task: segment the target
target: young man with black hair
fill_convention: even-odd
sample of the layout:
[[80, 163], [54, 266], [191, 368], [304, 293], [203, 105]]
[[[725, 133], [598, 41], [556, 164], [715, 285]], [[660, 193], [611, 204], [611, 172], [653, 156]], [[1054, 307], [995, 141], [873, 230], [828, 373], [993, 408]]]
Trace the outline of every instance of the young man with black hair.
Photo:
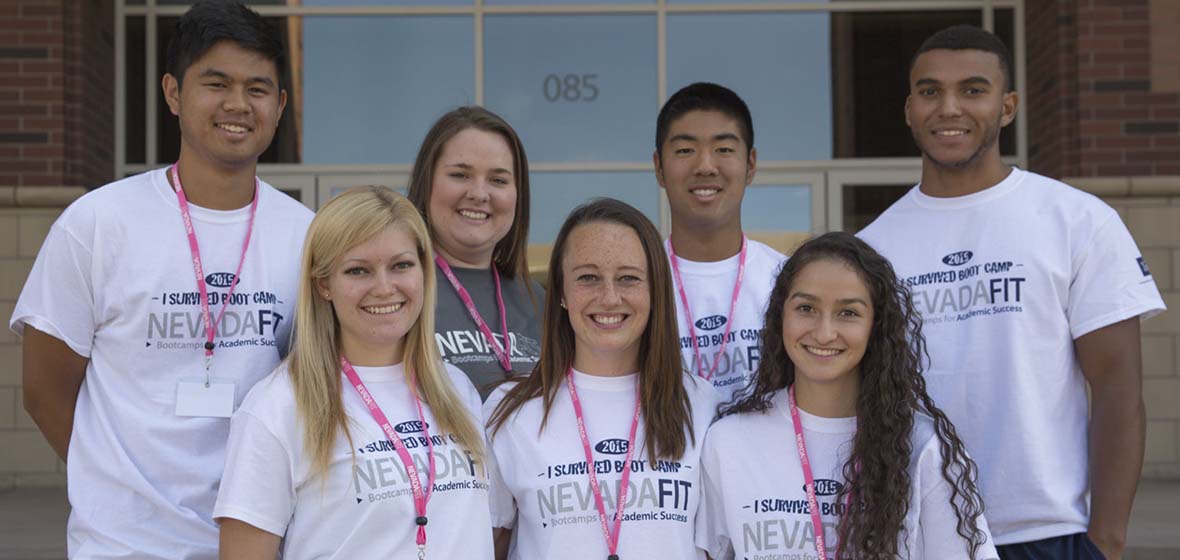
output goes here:
[[[972, 26], [954, 26], [929, 37], [911, 61], [905, 117], [924, 159], [921, 182], [859, 234], [890, 259], [921, 310], [930, 357], [926, 378], [934, 401], [948, 413], [978, 464], [988, 520], [1002, 559], [1120, 558], [1125, 543], [1127, 524], [1144, 453], [1144, 406], [1142, 401], [1139, 320], [1164, 310], [1164, 304], [1139, 251], [1117, 212], [1095, 197], [1054, 180], [1002, 163], [998, 140], [1000, 129], [1013, 121], [1018, 106], [1007, 49], [996, 36]], [[1087, 383], [1093, 400], [1087, 415]]]
[[120, 180], [86, 194], [67, 208], [49, 231], [11, 318], [10, 328], [22, 335], [24, 406], [67, 467], [71, 511], [67, 533], [71, 558], [216, 559], [218, 532], [211, 515], [224, 462], [230, 414], [252, 386], [277, 364], [289, 338], [302, 242], [312, 212], [255, 177], [256, 161], [272, 140], [287, 99], [280, 76], [283, 47], [274, 29], [260, 16], [234, 0], [199, 2], [179, 20], [168, 52], [162, 92], [181, 129], [180, 155], [176, 165]]
[[730, 89], [711, 83], [694, 83], [674, 93], [663, 106], [657, 120], [656, 149], [652, 156], [658, 183], [665, 191], [671, 211], [671, 232], [667, 247], [673, 271], [681, 347], [686, 370], [711, 382], [726, 400], [745, 386], [756, 370], [763, 315], [775, 277], [785, 257], [767, 245], [746, 238], [741, 227], [741, 209], [745, 188], [753, 181], [756, 169], [756, 153], [751, 113], [743, 100]]

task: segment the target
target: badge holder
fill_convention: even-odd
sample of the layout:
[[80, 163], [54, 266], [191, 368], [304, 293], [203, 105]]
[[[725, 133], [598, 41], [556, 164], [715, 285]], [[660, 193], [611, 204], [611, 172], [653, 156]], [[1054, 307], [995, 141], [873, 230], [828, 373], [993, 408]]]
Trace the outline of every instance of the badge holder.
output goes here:
[[210, 377], [208, 367], [204, 378], [185, 378], [179, 380], [177, 386], [175, 412], [176, 416], [195, 417], [213, 417], [228, 418], [232, 416], [234, 410], [236, 389], [236, 380]]

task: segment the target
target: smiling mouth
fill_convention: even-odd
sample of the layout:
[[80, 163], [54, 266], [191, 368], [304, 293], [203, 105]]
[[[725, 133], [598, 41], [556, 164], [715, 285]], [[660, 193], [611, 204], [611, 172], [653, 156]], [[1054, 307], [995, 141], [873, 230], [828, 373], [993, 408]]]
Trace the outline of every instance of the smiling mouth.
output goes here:
[[841, 349], [836, 349], [820, 348], [811, 346], [803, 345], [803, 348], [810, 354], [821, 357], [832, 357], [840, 354], [845, 351]]
[[488, 219], [490, 215], [486, 212], [471, 210], [459, 210], [458, 213], [462, 216], [469, 219], [480, 220], [484, 220]]
[[627, 315], [623, 314], [592, 314], [590, 317], [594, 323], [604, 326], [616, 326], [626, 319]]
[[377, 315], [383, 315], [395, 313], [403, 307], [404, 303], [403, 302], [385, 306], [377, 306], [361, 307], [366, 313]]
[[690, 189], [690, 193], [695, 196], [704, 198], [714, 196], [720, 192], [720, 188], [710, 187], [702, 187]]
[[245, 133], [251, 130], [250, 128], [242, 125], [226, 123], [219, 123], [214, 126], [232, 133]]
[[934, 131], [934, 135], [941, 137], [957, 137], [966, 135], [969, 132], [965, 130], [942, 130], [938, 131]]

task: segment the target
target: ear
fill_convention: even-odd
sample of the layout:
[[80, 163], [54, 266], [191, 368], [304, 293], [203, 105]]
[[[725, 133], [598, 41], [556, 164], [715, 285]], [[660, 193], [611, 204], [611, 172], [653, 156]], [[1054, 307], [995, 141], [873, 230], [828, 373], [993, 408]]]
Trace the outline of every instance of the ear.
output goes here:
[[288, 98], [288, 94], [285, 89], [281, 89], [279, 96], [279, 102], [278, 113], [275, 122], [275, 128], [277, 129], [281, 120]]
[[746, 177], [745, 181], [747, 187], [753, 182], [756, 173], [757, 153], [756, 148], [749, 148]]
[[657, 182], [661, 188], [666, 188], [660, 156], [659, 150], [653, 151], [652, 158]]
[[163, 77], [161, 83], [163, 94], [171, 112], [174, 116], [178, 116], [181, 108], [180, 97], [180, 85], [178, 80], [170, 73], [166, 73]]
[[1019, 100], [1019, 94], [1015, 92], [1006, 92], [1002, 102], [1002, 111], [1001, 126], [1008, 126], [1015, 118], [1017, 113]]
[[912, 95], [907, 95], [906, 98], [903, 111], [905, 122], [908, 128], [913, 126], [910, 120], [909, 114]]
[[314, 281], [317, 295], [326, 301], [330, 302], [331, 300], [329, 287], [327, 278], [316, 278]]

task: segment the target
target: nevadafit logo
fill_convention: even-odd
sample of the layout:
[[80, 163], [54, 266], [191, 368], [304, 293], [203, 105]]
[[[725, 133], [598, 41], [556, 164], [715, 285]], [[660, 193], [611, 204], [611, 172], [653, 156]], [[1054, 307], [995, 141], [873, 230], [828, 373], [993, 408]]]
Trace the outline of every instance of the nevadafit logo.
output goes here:
[[1137, 262], [1139, 266], [1143, 276], [1147, 277], [1152, 275], [1147, 264], [1143, 257], [1138, 257]]
[[209, 273], [205, 279], [206, 283], [211, 286], [221, 288], [228, 288], [234, 285], [238, 282], [238, 278], [233, 273], [223, 272]]
[[712, 316], [704, 317], [698, 320], [694, 323], [697, 328], [704, 330], [713, 330], [719, 328], [724, 325], [727, 321], [726, 317], [719, 315], [714, 315]]
[[970, 261], [973, 256], [973, 252], [964, 250], [952, 253], [947, 255], [942, 258], [943, 263], [949, 266], [960, 266], [965, 264]]
[[[837, 494], [842, 487], [842, 483], [831, 479], [815, 479], [816, 493], [817, 496], [832, 496]], [[804, 492], [806, 492], [806, 484], [803, 487]]]
[[[402, 434], [415, 433], [423, 431], [423, 421], [414, 420], [400, 423], [394, 426], [395, 431]], [[429, 424], [427, 422], [424, 427], [429, 428]]]
[[628, 440], [617, 438], [603, 439], [595, 445], [595, 450], [600, 453], [617, 455], [626, 454], [628, 450], [629, 444]]

